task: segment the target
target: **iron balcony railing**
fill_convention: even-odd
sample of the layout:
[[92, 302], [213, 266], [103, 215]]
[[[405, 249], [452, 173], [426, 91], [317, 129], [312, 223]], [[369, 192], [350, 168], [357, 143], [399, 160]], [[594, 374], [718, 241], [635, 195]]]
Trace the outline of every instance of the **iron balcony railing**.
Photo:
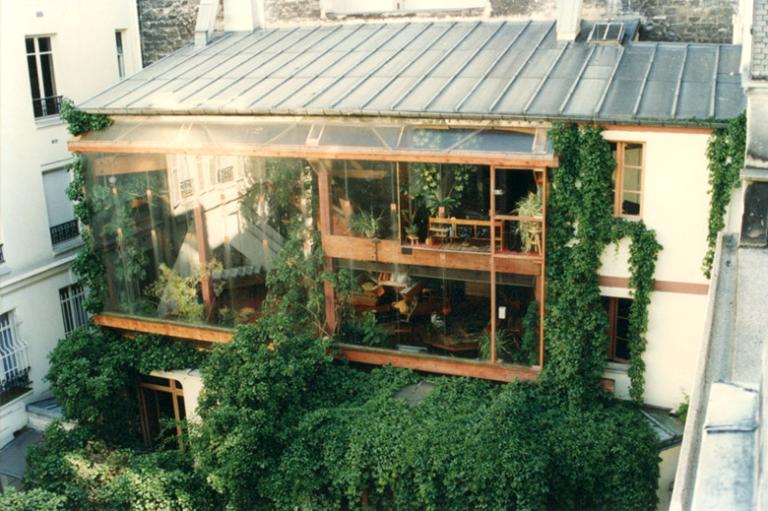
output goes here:
[[30, 382], [29, 378], [30, 368], [28, 346], [24, 343], [17, 340], [13, 340], [10, 334], [13, 327], [10, 323], [4, 323], [0, 322], [0, 396], [13, 389], [29, 386]]
[[77, 220], [72, 220], [50, 227], [51, 240], [54, 245], [74, 238], [79, 235], [79, 226]]
[[57, 115], [60, 111], [62, 96], [53, 96], [47, 97], [33, 99], [33, 109], [35, 118]]

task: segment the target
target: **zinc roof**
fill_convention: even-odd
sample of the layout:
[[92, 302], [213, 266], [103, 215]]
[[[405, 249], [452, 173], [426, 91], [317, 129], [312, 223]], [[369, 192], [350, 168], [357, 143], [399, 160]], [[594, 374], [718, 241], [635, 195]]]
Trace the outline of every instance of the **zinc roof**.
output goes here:
[[196, 114], [385, 116], [486, 119], [591, 120], [603, 122], [681, 124], [720, 122], [735, 117], [744, 109], [745, 101], [739, 72], [740, 46], [721, 44], [632, 42], [627, 34], [623, 45], [593, 45], [585, 41], [586, 28], [576, 42], [557, 42], [554, 21], [445, 21], [427, 22], [370, 22], [270, 28], [247, 33], [225, 33], [203, 48], [187, 46], [79, 105], [87, 111], [109, 114]]

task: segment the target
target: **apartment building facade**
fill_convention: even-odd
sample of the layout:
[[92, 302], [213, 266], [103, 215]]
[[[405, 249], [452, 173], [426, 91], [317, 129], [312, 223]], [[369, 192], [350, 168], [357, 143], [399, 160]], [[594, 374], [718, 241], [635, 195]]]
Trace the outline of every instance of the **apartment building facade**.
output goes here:
[[0, 3], [0, 106], [2, 113], [0, 120], [0, 346], [3, 350], [0, 375], [0, 446], [6, 444], [27, 421], [25, 404], [47, 396], [47, 355], [61, 337], [87, 319], [82, 307], [82, 291], [69, 265], [82, 244], [72, 205], [65, 192], [70, 180], [66, 168], [72, 157], [67, 148], [68, 132], [58, 114], [63, 96], [79, 102], [141, 69], [141, 54], [135, 1], [24, 1], [10, 0]]

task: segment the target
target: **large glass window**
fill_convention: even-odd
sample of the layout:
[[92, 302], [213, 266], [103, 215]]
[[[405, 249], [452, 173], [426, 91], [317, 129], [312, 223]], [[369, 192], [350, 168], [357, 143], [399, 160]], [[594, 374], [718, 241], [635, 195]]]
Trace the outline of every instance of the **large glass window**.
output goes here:
[[341, 326], [341, 339], [350, 343], [395, 350], [400, 352], [430, 354], [470, 359], [490, 358], [490, 313], [491, 298], [489, 273], [485, 272], [401, 265], [389, 265], [347, 260], [336, 261], [336, 271], [350, 271], [356, 286], [348, 296], [340, 296], [349, 309]]
[[138, 394], [141, 418], [142, 436], [146, 447], [155, 447], [168, 446], [173, 443], [181, 443], [183, 431], [182, 423], [186, 418], [186, 411], [182, 384], [176, 380], [151, 376], [143, 376], [138, 386]]
[[608, 356], [609, 360], [620, 363], [628, 363], [630, 359], [629, 336], [629, 321], [631, 305], [633, 303], [631, 299], [608, 297], [603, 297], [603, 304], [609, 319], [609, 333]]
[[107, 310], [185, 322], [230, 325], [257, 320], [266, 292], [266, 274], [272, 267], [277, 254], [292, 230], [312, 228], [316, 206], [316, 180], [310, 167], [302, 160], [178, 154], [160, 155], [89, 155], [90, 175], [89, 192], [94, 206], [94, 238], [104, 253], [108, 280]]
[[59, 112], [61, 96], [57, 96], [51, 42], [51, 37], [46, 36], [30, 37], [25, 38], [28, 73], [33, 104], [33, 111], [36, 118], [55, 115]]
[[27, 345], [18, 338], [13, 311], [0, 314], [0, 397], [6, 397], [17, 389], [22, 389], [29, 385], [29, 373], [30, 369]]

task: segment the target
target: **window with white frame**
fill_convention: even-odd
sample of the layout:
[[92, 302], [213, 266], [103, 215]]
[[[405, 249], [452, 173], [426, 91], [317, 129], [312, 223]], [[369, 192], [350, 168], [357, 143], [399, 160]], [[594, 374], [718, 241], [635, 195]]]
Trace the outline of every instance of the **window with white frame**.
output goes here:
[[66, 169], [61, 168], [43, 174], [43, 180], [46, 203], [48, 213], [51, 241], [54, 246], [77, 237], [79, 233], [79, 225], [75, 218], [72, 204], [66, 193], [70, 181]]
[[123, 79], [125, 76], [125, 62], [124, 39], [124, 30], [115, 30], [116, 53], [117, 57], [118, 73], [119, 79]]
[[60, 109], [61, 97], [57, 95], [53, 62], [51, 36], [31, 36], [25, 38], [26, 52], [29, 78], [35, 118], [57, 115]]
[[15, 389], [27, 387], [29, 383], [29, 373], [30, 369], [27, 346], [19, 340], [16, 334], [16, 327], [12, 311], [0, 315], [0, 396]]
[[88, 319], [87, 313], [84, 308], [84, 290], [82, 286], [78, 284], [74, 284], [60, 289], [59, 294], [63, 320], [66, 335], [78, 327], [86, 323]]

